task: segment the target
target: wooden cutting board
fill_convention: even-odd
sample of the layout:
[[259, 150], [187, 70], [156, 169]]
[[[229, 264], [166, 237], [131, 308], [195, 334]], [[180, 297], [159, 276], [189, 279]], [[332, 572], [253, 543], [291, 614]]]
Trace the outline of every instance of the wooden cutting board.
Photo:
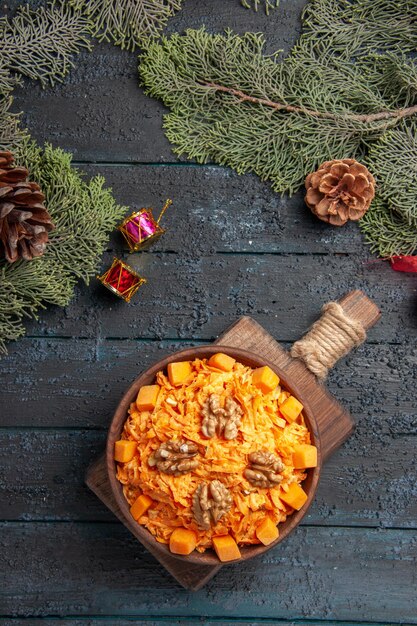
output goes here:
[[[309, 401], [310, 408], [317, 420], [321, 443], [322, 456], [324, 461], [346, 440], [353, 431], [354, 423], [352, 418], [300, 360], [292, 358], [268, 332], [254, 320], [249, 317], [242, 317], [222, 334], [214, 343], [247, 350], [277, 365], [296, 381], [297, 386]], [[184, 562], [165, 554], [161, 555], [156, 549], [152, 538], [149, 542], [141, 541], [144, 546], [152, 553], [172, 576], [185, 588], [194, 591], [203, 587], [217, 572], [223, 565], [203, 566]], [[86, 484], [136, 537], [137, 523], [132, 519], [124, 516], [113, 497], [108, 480], [104, 454], [88, 469], [86, 476]], [[380, 316], [379, 308], [360, 291], [352, 291], [339, 301], [346, 313], [351, 317], [360, 321], [366, 330], [374, 325]]]

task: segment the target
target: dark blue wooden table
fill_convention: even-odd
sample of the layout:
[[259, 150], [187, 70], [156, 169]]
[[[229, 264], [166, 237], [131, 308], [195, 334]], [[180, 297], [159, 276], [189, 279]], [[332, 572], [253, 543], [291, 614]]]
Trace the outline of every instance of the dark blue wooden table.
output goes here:
[[[303, 204], [302, 195], [280, 198], [254, 176], [241, 176], [216, 165], [200, 166], [174, 158], [162, 129], [163, 105], [146, 97], [138, 85], [136, 56], [102, 43], [78, 59], [74, 70], [62, 85], [43, 91], [29, 82], [19, 89], [14, 109], [24, 109], [27, 126], [38, 140], [47, 140], [74, 153], [75, 162], [89, 175], [103, 173], [119, 201], [132, 207], [161, 206], [167, 196], [176, 202], [164, 220], [168, 232], [151, 251], [129, 259], [150, 281], [130, 307], [118, 301], [93, 280], [89, 287], [79, 287], [69, 308], [48, 310], [27, 325], [27, 336], [10, 347], [9, 355], [0, 361], [2, 385], [1, 404], [2, 490], [0, 624], [10, 626], [59, 624], [63, 626], [223, 623], [330, 625], [417, 624], [417, 424], [416, 380], [417, 278], [394, 272], [383, 262], [373, 263], [357, 227], [331, 228], [317, 221]], [[201, 591], [193, 594], [182, 589], [82, 484], [87, 465], [102, 451], [111, 414], [124, 388], [142, 370], [164, 354], [186, 346], [210, 342], [241, 314], [253, 315], [276, 339], [289, 346], [315, 319], [322, 304], [354, 288], [361, 288], [381, 307], [383, 318], [369, 334], [367, 343], [337, 366], [330, 376], [328, 386], [358, 421], [355, 434], [326, 465], [316, 501], [301, 526], [290, 538], [262, 558], [225, 568]], [[185, 0], [183, 10], [169, 23], [168, 32], [206, 24], [209, 29], [264, 30], [269, 50], [290, 48], [297, 37], [303, 0], [284, 0], [271, 17], [245, 10], [236, 0]], [[123, 249], [118, 235], [111, 240], [103, 265]]]

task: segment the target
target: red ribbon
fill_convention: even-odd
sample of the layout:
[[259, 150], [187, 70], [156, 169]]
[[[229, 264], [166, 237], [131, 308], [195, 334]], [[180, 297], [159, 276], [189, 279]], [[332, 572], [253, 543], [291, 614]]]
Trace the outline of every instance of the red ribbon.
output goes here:
[[417, 273], [417, 256], [392, 256], [390, 260], [392, 268], [396, 271], [413, 273]]

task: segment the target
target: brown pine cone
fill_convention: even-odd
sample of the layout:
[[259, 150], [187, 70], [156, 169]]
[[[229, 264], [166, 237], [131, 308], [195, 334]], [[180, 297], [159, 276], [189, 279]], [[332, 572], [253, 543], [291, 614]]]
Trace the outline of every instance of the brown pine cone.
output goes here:
[[324, 162], [317, 171], [308, 175], [305, 181], [305, 186], [307, 190], [305, 201], [307, 205], [318, 218], [333, 225], [342, 226], [349, 220], [359, 220], [368, 209], [375, 194], [375, 179], [366, 167], [353, 159], [343, 159]]
[[10, 151], [0, 151], [0, 255], [6, 258], [11, 264], [21, 258], [28, 260], [40, 256], [44, 253], [48, 239], [48, 232], [54, 228], [51, 218], [43, 203], [45, 198], [37, 184], [27, 180], [29, 173], [25, 167], [13, 167], [14, 157]]

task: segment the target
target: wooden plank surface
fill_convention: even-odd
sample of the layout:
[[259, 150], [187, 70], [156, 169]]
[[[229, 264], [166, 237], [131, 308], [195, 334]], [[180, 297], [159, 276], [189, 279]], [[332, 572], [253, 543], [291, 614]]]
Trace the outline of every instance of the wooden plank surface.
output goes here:
[[[191, 240], [199, 252], [231, 252], [310, 253], [358, 253], [366, 260], [367, 250], [357, 225], [351, 223], [342, 228], [332, 228], [316, 219], [303, 202], [303, 190], [291, 197], [277, 195], [254, 174], [239, 175], [232, 170], [214, 166], [189, 166], [182, 164], [136, 165], [83, 164], [78, 167], [88, 175], [103, 174], [118, 200], [134, 208], [145, 206], [161, 207], [167, 197], [173, 198], [174, 204], [165, 215], [163, 221], [168, 230], [168, 234], [159, 240], [157, 250], [183, 252], [185, 243]], [[117, 234], [112, 241], [114, 248], [120, 248], [121, 236]]]
[[[132, 307], [126, 307], [94, 284], [77, 290], [76, 300], [65, 311], [54, 309], [41, 314], [40, 322], [28, 323], [29, 337], [10, 347], [10, 356], [0, 361], [1, 381], [2, 515], [3, 523], [0, 544], [6, 583], [0, 591], [0, 624], [126, 625], [131, 623], [152, 624], [276, 623], [282, 626], [332, 624], [416, 624], [415, 588], [416, 468], [417, 283], [414, 277], [392, 272], [386, 263], [373, 263], [356, 226], [333, 230], [312, 217], [298, 194], [291, 199], [279, 197], [253, 175], [240, 176], [216, 165], [196, 166], [174, 156], [161, 128], [163, 105], [146, 97], [138, 87], [136, 56], [101, 43], [92, 54], [83, 54], [64, 84], [44, 90], [26, 81], [18, 92], [14, 110], [25, 110], [25, 119], [34, 137], [71, 149], [87, 174], [104, 173], [120, 202], [136, 206], [159, 204], [170, 195], [176, 203], [166, 218], [168, 233], [149, 254], [132, 260], [143, 265], [151, 281]], [[103, 447], [108, 420], [124, 388], [142, 370], [165, 353], [189, 345], [209, 342], [240, 315], [253, 315], [280, 342], [293, 342], [308, 328], [323, 303], [357, 287], [365, 289], [381, 308], [384, 316], [364, 346], [337, 366], [328, 379], [329, 388], [358, 420], [356, 432], [325, 468], [317, 499], [304, 525], [285, 547], [243, 573], [232, 566], [195, 598], [178, 589], [118, 523], [111, 523], [109, 514], [82, 484], [85, 468]], [[266, 32], [269, 52], [281, 47], [288, 52], [299, 31], [299, 15], [306, 0], [283, 0], [272, 18], [240, 8], [238, 0], [185, 0], [183, 9], [169, 24], [170, 31], [206, 24], [211, 31], [229, 26], [240, 32], [251, 30]], [[112, 237], [104, 264], [121, 249], [119, 237]], [[7, 5], [11, 11], [19, 0], [10, 0]]]
[[[167, 354], [192, 345], [200, 345], [200, 341], [185, 340], [177, 341], [83, 339], [25, 338], [9, 346], [9, 355], [0, 361], [3, 384], [2, 397], [5, 409], [2, 413], [2, 426], [7, 427], [32, 427], [94, 429], [105, 430], [117, 404], [125, 389], [139, 373]], [[380, 436], [397, 440], [402, 437], [416, 432], [416, 408], [415, 381], [417, 377], [417, 347], [404, 345], [374, 344], [367, 342], [338, 364], [328, 377], [327, 386], [358, 421], [355, 437]], [[366, 446], [366, 441], [361, 438], [357, 444]], [[283, 343], [284, 347], [289, 348], [291, 344]]]
[[[200, 243], [200, 249], [195, 251], [192, 245], [184, 248], [181, 254], [159, 253], [129, 255], [126, 259], [150, 281], [141, 288], [141, 293], [127, 306], [117, 299], [97, 281], [93, 280], [89, 287], [79, 287], [73, 303], [63, 311], [58, 308], [51, 308], [41, 314], [39, 322], [31, 321], [27, 324], [28, 334], [36, 336], [41, 335], [126, 338], [178, 338], [204, 340], [209, 342], [242, 315], [254, 317], [278, 341], [293, 341], [300, 337], [316, 318], [324, 302], [336, 299], [351, 289], [361, 288], [381, 309], [383, 316], [379, 324], [368, 333], [369, 341], [407, 343], [417, 336], [415, 329], [415, 307], [412, 295], [417, 283], [414, 275], [392, 271], [385, 263], [365, 268], [362, 258], [355, 256], [244, 254], [205, 254]], [[111, 254], [103, 262], [103, 268], [111, 261]]]
[[59, 524], [0, 523], [1, 544], [5, 562], [14, 564], [8, 573], [8, 593], [2, 592], [2, 612], [7, 615], [141, 615], [151, 617], [176, 615], [227, 618], [236, 615], [237, 610], [247, 618], [311, 619], [324, 618], [332, 624], [338, 620], [417, 623], [417, 596], [415, 592], [415, 569], [411, 566], [417, 557], [417, 542], [414, 530], [300, 527], [283, 543], [260, 558], [248, 561], [243, 575], [239, 565], [226, 566], [199, 592], [191, 593], [182, 589], [120, 523], [95, 523], [76, 524], [63, 522]]
[[104, 452], [89, 466], [84, 478], [86, 485], [101, 501], [125, 526], [142, 545], [173, 578], [178, 583], [184, 588], [194, 592], [203, 588], [216, 574], [223, 565], [219, 562], [215, 565], [191, 563], [184, 564], [168, 552], [160, 550], [158, 544], [148, 532], [143, 538], [137, 524], [130, 514], [126, 518], [114, 496], [109, 480]]
[[[145, 96], [138, 87], [137, 54], [123, 51], [109, 45], [97, 44], [94, 55], [82, 54], [77, 62], [77, 69], [60, 85], [43, 90], [38, 85], [26, 85], [17, 92], [16, 110], [25, 110], [25, 120], [37, 140], [52, 141], [73, 152], [77, 159], [90, 161], [153, 162], [172, 162], [178, 161], [162, 131], [162, 117], [165, 110], [162, 104]], [[228, 27], [242, 33], [248, 30], [265, 32], [268, 41], [267, 52], [273, 52], [280, 49], [288, 51], [297, 37], [300, 29], [299, 17], [306, 0], [285, 0], [276, 19], [268, 19], [263, 11], [249, 11], [239, 6], [239, 0], [211, 0], [207, 3], [200, 0], [184, 0], [182, 9], [168, 25], [167, 32], [183, 31], [186, 27], [197, 28], [204, 24], [210, 31], [219, 32]], [[7, 3], [16, 5], [16, 0]]]
[[[140, 616], [131, 616], [124, 618], [117, 618], [106, 616], [99, 616], [81, 618], [75, 617], [59, 618], [59, 626], [102, 626], [105, 624], [111, 624], [111, 626], [132, 626], [136, 625], [145, 626], [156, 626], [168, 621], [171, 626], [203, 626], [219, 626], [219, 623], [224, 625], [243, 626], [269, 626], [273, 625], [286, 626], [323, 626], [323, 622], [314, 620], [286, 620], [262, 619], [262, 621], [257, 621], [252, 618], [246, 619], [204, 619], [203, 622], [200, 618], [178, 617], [174, 616], [167, 619], [147, 619]], [[5, 618], [2, 626], [27, 626], [27, 620], [18, 618]], [[30, 622], [31, 626], [45, 626], [45, 620], [41, 619], [31, 618]], [[336, 626], [355, 626], [355, 622], [338, 621]], [[378, 626], [377, 622], [361, 622], [361, 626]], [[394, 624], [385, 622], [382, 626], [394, 626]], [[412, 626], [403, 622], [401, 626]]]
[[[415, 431], [399, 435], [390, 442], [388, 434], [373, 436], [369, 426], [362, 425], [344, 445], [342, 449], [328, 460], [323, 470], [316, 498], [304, 521], [307, 525], [344, 526], [403, 527], [417, 528], [417, 451]], [[114, 518], [88, 491], [82, 482], [89, 464], [104, 450], [106, 433], [101, 431], [63, 430], [47, 429], [16, 431], [0, 430], [0, 451], [3, 461], [3, 469], [0, 478], [0, 497], [3, 503], [2, 520], [110, 521]]]

